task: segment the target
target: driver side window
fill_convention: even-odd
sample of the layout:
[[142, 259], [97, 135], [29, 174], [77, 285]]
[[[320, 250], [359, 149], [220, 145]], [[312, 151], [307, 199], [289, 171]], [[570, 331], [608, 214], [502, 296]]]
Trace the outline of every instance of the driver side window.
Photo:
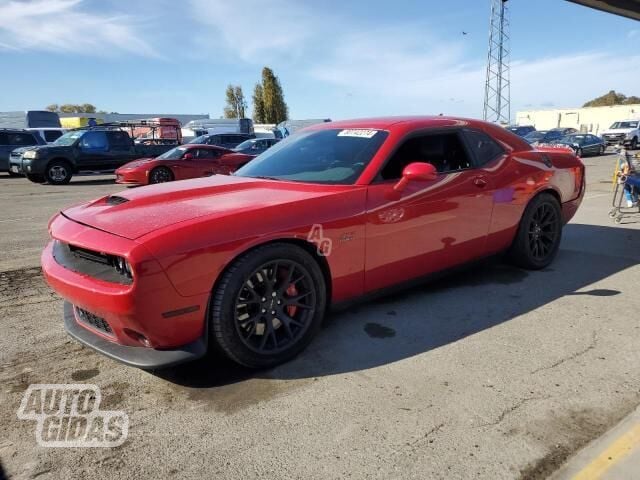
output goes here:
[[439, 173], [447, 173], [471, 168], [472, 164], [465, 149], [458, 133], [452, 133], [430, 134], [413, 137], [405, 141], [389, 160], [380, 173], [381, 180], [395, 180], [401, 178], [403, 169], [412, 162], [422, 162], [432, 164]]

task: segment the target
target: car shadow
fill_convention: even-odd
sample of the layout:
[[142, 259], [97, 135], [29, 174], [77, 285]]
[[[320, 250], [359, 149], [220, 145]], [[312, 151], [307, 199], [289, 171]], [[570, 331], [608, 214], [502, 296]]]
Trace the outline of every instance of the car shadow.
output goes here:
[[309, 378], [365, 370], [412, 357], [460, 340], [518, 317], [567, 295], [614, 296], [620, 293], [616, 290], [587, 287], [637, 264], [640, 260], [640, 230], [577, 224], [565, 226], [562, 247], [552, 267], [539, 271], [526, 271], [506, 265], [497, 260], [487, 261], [461, 272], [373, 301], [328, 316], [321, 332], [306, 350], [295, 359], [279, 367], [263, 371], [251, 371], [213, 354], [199, 361], [153, 373], [167, 381], [192, 388], [212, 388], [256, 378], [280, 380]]
[[111, 184], [115, 185], [115, 178], [105, 179], [92, 179], [80, 177], [72, 179], [72, 181], [66, 185], [71, 187], [76, 186], [99, 185], [106, 185]]

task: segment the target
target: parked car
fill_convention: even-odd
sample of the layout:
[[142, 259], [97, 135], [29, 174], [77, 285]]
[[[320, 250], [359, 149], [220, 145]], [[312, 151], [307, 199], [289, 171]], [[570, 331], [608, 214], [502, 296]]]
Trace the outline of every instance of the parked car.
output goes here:
[[391, 117], [314, 125], [282, 141], [234, 173], [128, 190], [66, 209], [49, 221], [50, 240], [41, 257], [45, 281], [65, 299], [64, 316], [66, 332], [82, 343], [126, 364], [151, 369], [192, 360], [215, 348], [242, 365], [261, 369], [281, 363], [299, 354], [319, 331], [326, 309], [484, 257], [506, 251], [513, 262], [523, 268], [543, 269], [552, 262], [559, 248], [563, 225], [573, 217], [585, 195], [584, 164], [568, 150], [536, 148], [503, 128], [486, 122], [444, 117]]
[[210, 176], [216, 174], [230, 174], [254, 158], [253, 156], [235, 152], [218, 146], [189, 144], [176, 147], [155, 158], [144, 158], [128, 163], [116, 170], [116, 183], [131, 185], [143, 185]]
[[223, 134], [207, 134], [196, 137], [189, 141], [188, 144], [197, 144], [216, 145], [224, 148], [231, 149], [236, 147], [243, 142], [250, 139], [255, 138], [255, 134], [229, 133], [225, 133]]
[[176, 146], [176, 142], [158, 145], [134, 144], [128, 133], [118, 127], [101, 126], [72, 130], [66, 133], [50, 145], [43, 145], [31, 148], [25, 151], [18, 157], [12, 156], [10, 160], [10, 168], [12, 172], [26, 175], [29, 180], [36, 183], [48, 183], [56, 185], [67, 184], [75, 173], [83, 172], [112, 171], [130, 161], [139, 158], [157, 156]]
[[604, 155], [606, 148], [606, 146], [602, 139], [594, 135], [588, 134], [571, 134], [563, 137], [559, 140], [551, 142], [553, 145], [566, 146], [572, 149], [580, 157], [591, 155]]
[[272, 138], [263, 138], [259, 139], [250, 139], [243, 142], [234, 148], [232, 149], [236, 152], [251, 155], [258, 155], [277, 143], [280, 139]]
[[553, 128], [555, 129], [535, 131], [531, 132], [523, 137], [527, 141], [534, 146], [542, 144], [549, 144], [560, 139], [565, 136], [573, 133], [577, 131], [576, 129], [572, 128]]
[[18, 172], [11, 171], [10, 166], [10, 160], [11, 152], [22, 147], [28, 147], [45, 144], [45, 142], [38, 134], [22, 129], [14, 129], [2, 128], [0, 131], [0, 172], [7, 172], [12, 176], [19, 176]]
[[506, 127], [506, 129], [519, 136], [523, 137], [532, 132], [536, 131], [536, 128], [533, 126], [524, 126], [513, 125]]
[[26, 130], [37, 133], [48, 145], [54, 142], [68, 130], [64, 128], [50, 127], [41, 127], [37, 128], [29, 128]]
[[607, 145], [617, 145], [621, 144], [628, 147], [633, 150], [637, 149], [640, 137], [640, 120], [632, 120], [618, 121], [613, 123], [609, 129], [605, 130], [601, 133], [602, 138]]

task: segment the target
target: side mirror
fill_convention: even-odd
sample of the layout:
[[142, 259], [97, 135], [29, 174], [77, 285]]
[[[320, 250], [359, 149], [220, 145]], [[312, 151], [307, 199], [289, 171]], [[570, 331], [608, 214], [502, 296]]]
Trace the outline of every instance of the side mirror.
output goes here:
[[401, 192], [410, 181], [428, 181], [437, 179], [438, 175], [436, 168], [432, 164], [423, 162], [412, 162], [403, 169], [402, 177], [393, 188], [395, 192]]
[[194, 158], [193, 154], [189, 153], [186, 153], [183, 157], [184, 160], [192, 160]]

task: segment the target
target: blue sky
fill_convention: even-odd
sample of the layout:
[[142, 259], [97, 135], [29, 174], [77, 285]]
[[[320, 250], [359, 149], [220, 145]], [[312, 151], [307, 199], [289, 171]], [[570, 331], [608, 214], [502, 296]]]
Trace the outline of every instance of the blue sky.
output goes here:
[[[489, 0], [408, 1], [288, 0], [0, 0], [0, 111], [38, 109], [52, 103], [92, 103], [101, 109], [126, 113], [208, 113], [217, 118], [222, 112], [226, 84], [240, 84], [249, 96], [264, 64], [272, 67], [281, 80], [292, 118], [330, 117], [334, 119], [381, 115], [444, 113], [477, 117], [481, 116], [488, 31]], [[511, 0], [512, 110], [576, 106], [613, 88], [629, 95], [640, 95], [640, 23], [559, 0]]]

